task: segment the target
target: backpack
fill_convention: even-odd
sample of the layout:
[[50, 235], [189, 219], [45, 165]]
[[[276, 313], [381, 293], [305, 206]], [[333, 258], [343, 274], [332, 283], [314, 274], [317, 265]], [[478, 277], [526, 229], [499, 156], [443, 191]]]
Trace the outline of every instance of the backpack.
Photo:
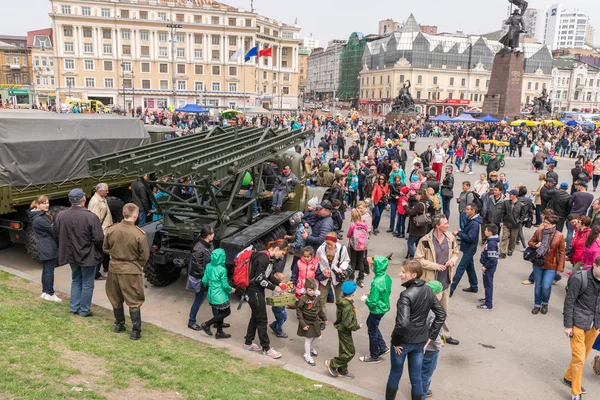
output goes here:
[[[236, 287], [241, 289], [245, 289], [249, 286], [250, 282], [250, 267], [253, 256], [258, 253], [253, 250], [252, 246], [250, 246], [243, 250], [236, 256], [234, 260], [234, 264], [233, 281]], [[262, 250], [263, 253], [269, 253], [265, 250]]]
[[350, 244], [352, 248], [356, 251], [366, 251], [368, 246], [368, 230], [361, 226], [357, 226], [354, 230], [352, 237], [350, 239]]
[[476, 205], [480, 212], [483, 210], [483, 202], [480, 195], [477, 193], [473, 191], [472, 190], [473, 199], [473, 203]]
[[588, 283], [588, 279], [587, 275], [588, 271], [586, 270], [581, 270], [571, 275], [568, 280], [565, 289], [566, 292], [568, 292], [568, 289], [571, 283], [572, 277], [579, 273], [582, 277], [582, 283], [579, 294], [581, 296], [587, 289]]

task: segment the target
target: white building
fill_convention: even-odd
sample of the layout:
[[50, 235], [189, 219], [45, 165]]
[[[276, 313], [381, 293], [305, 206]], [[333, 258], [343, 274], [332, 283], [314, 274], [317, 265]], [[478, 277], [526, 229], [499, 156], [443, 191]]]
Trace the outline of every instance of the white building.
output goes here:
[[569, 111], [599, 112], [600, 108], [600, 69], [572, 57], [556, 57], [553, 62], [551, 92], [553, 110], [555, 113]]
[[311, 33], [309, 37], [305, 37], [303, 38], [301, 43], [301, 47], [305, 49], [312, 50], [319, 47], [320, 45], [320, 41], [312, 36], [312, 34]]
[[564, 48], [576, 48], [581, 49], [588, 48], [592, 46], [594, 30], [590, 22], [590, 17], [583, 12], [575, 11], [568, 11], [562, 8], [561, 3], [555, 3], [547, 9], [546, 13], [544, 33], [544, 42], [553, 50]]

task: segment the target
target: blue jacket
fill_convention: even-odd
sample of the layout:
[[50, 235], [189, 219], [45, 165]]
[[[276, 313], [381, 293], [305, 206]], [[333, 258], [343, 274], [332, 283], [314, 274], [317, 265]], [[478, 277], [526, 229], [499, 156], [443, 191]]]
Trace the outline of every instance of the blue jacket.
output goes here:
[[461, 241], [460, 250], [465, 254], [473, 256], [477, 251], [477, 247], [479, 238], [479, 234], [480, 226], [482, 223], [482, 218], [480, 215], [476, 215], [476, 216], [468, 220], [465, 226], [457, 235]]
[[321, 209], [317, 214], [318, 219], [314, 226], [311, 226], [313, 232], [307, 237], [306, 244], [312, 246], [315, 250], [319, 247], [324, 243], [326, 235], [334, 230], [334, 223], [330, 211], [325, 209]]
[[54, 229], [52, 221], [47, 216], [45, 212], [32, 209], [33, 210], [27, 210], [32, 226], [36, 241], [38, 254], [40, 260], [43, 261], [56, 259], [58, 255], [58, 251], [57, 244], [54, 238]]
[[488, 238], [481, 254], [480, 259], [480, 264], [487, 269], [492, 269], [496, 267], [498, 262], [499, 250], [499, 238], [497, 234]]

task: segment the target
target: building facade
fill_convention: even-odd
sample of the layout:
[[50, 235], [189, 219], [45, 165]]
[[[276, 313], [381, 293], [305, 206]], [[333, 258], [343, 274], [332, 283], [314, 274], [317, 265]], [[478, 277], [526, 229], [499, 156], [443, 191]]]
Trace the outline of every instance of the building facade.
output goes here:
[[590, 18], [587, 14], [577, 11], [568, 11], [564, 9], [560, 3], [555, 3], [546, 10], [544, 36], [544, 43], [554, 50], [564, 48], [584, 48], [592, 46], [594, 30], [591, 24]]
[[340, 57], [342, 50], [346, 43], [346, 40], [331, 40], [325, 48], [317, 48], [313, 50], [308, 58], [308, 77], [306, 91], [311, 98], [315, 100], [321, 101], [335, 98], [339, 88], [340, 70]]
[[301, 47], [305, 49], [312, 50], [316, 48], [320, 47], [320, 43], [319, 39], [314, 38], [311, 33], [310, 37], [306, 37], [302, 38], [302, 40]]
[[0, 63], [1, 67], [0, 76], [0, 105], [5, 106], [11, 105], [19, 107], [27, 107], [32, 104], [32, 96], [30, 84], [31, 80], [31, 55], [30, 51], [27, 47], [27, 38], [23, 36], [8, 36], [4, 35], [0, 37]]
[[570, 111], [591, 112], [596, 113], [600, 112], [600, 68], [591, 65], [576, 58], [575, 57], [556, 57], [553, 64], [551, 89], [553, 110], [556, 113]]
[[[281, 23], [245, 10], [231, 7], [212, 0], [153, 0], [149, 1], [127, 0], [61, 0], [53, 2], [51, 13], [55, 52], [56, 90], [61, 102], [70, 97], [99, 100], [105, 104], [118, 104], [127, 109], [138, 106], [153, 110], [190, 103], [202, 104], [214, 111], [227, 108], [249, 108], [259, 105], [269, 109], [296, 110], [298, 101], [298, 74], [299, 26]], [[229, 59], [241, 47], [245, 53], [255, 45], [262, 49], [273, 47], [272, 57], [252, 58], [245, 64], [243, 56], [234, 61]]]
[[27, 47], [31, 53], [31, 59], [32, 73], [31, 84], [33, 95], [33, 104], [40, 106], [50, 106], [56, 104], [56, 78], [55, 73], [54, 50], [52, 40], [53, 34], [51, 28], [38, 30], [27, 32]]
[[310, 52], [308, 49], [301, 48], [298, 52], [298, 93], [301, 97], [304, 93], [306, 88], [308, 77], [308, 59]]

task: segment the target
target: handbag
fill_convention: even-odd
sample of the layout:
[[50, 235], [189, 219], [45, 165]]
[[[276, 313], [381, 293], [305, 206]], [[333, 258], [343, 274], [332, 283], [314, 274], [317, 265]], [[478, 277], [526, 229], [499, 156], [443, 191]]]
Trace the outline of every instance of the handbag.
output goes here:
[[441, 196], [445, 198], [452, 198], [453, 196], [453, 191], [448, 188], [445, 187], [441, 189]]
[[524, 260], [529, 262], [533, 262], [537, 255], [536, 253], [537, 249], [532, 247], [527, 247], [524, 252], [523, 254], [523, 258]]
[[202, 289], [202, 278], [196, 278], [190, 275], [192, 264], [192, 258], [190, 255], [190, 258], [188, 266], [188, 276], [185, 288], [185, 290], [192, 291], [192, 292], [199, 293]]
[[[344, 269], [340, 274], [332, 269], [331, 271], [335, 274], [338, 283], [342, 283], [346, 281], [350, 278], [354, 271], [353, 270], [349, 265], [348, 268]], [[341, 258], [341, 254], [343, 246], [342, 244], [338, 252], [338, 262], [339, 262]]]
[[421, 227], [426, 226], [432, 224], [432, 220], [430, 214], [428, 213], [424, 213], [414, 217], [414, 222], [416, 227]]

